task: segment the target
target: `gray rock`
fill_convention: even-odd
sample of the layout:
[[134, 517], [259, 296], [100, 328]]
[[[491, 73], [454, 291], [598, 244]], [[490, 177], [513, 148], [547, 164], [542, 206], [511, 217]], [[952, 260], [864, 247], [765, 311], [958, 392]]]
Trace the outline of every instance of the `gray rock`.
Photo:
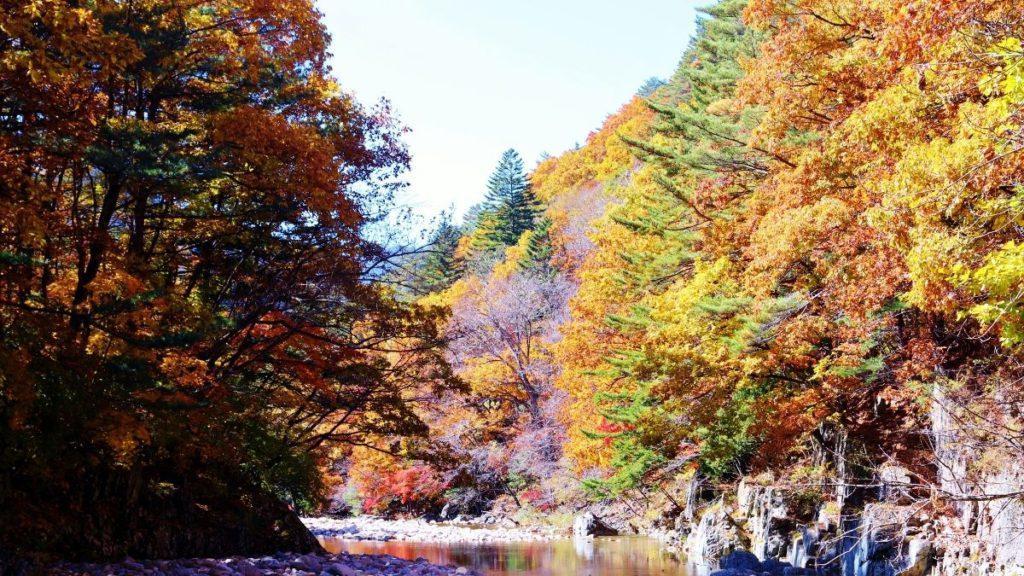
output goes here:
[[479, 576], [477, 572], [462, 568], [437, 566], [421, 560], [413, 562], [387, 556], [342, 554], [330, 556], [279, 554], [272, 558], [247, 559], [237, 558], [221, 561], [210, 559], [187, 559], [167, 561], [152, 565], [131, 560], [113, 565], [61, 563], [41, 572], [53, 576], [135, 576], [141, 574], [159, 574], [169, 576], [221, 575], [226, 576], [299, 576], [313, 575], [324, 576], [450, 576], [454, 575]]
[[443, 520], [448, 520], [452, 519], [458, 515], [458, 506], [454, 505], [451, 502], [447, 502], [444, 506], [440, 512], [439, 517]]
[[915, 538], [908, 543], [906, 557], [907, 567], [897, 573], [900, 576], [923, 576], [929, 572], [933, 562], [933, 548], [931, 542], [927, 540], [919, 538]]
[[877, 473], [879, 483], [878, 494], [879, 501], [886, 501], [894, 503], [912, 501], [909, 489], [912, 484], [910, 473], [907, 469], [894, 463], [886, 463], [880, 467]]
[[577, 537], [604, 536], [613, 536], [619, 533], [607, 525], [590, 512], [586, 512], [574, 518], [573, 527], [573, 534]]
[[335, 564], [330, 564], [324, 567], [325, 571], [335, 576], [355, 576], [356, 572], [355, 569], [340, 563], [333, 563]]
[[721, 498], [702, 512], [697, 523], [686, 537], [685, 550], [688, 560], [698, 566], [712, 568], [719, 565], [719, 559], [731, 550], [736, 548], [740, 545], [739, 538], [735, 526], [729, 521], [723, 500]]
[[242, 576], [263, 576], [263, 571], [261, 570], [248, 560], [243, 560], [235, 564], [234, 569]]
[[755, 555], [745, 550], [737, 550], [722, 557], [719, 562], [722, 569], [741, 570], [746, 570], [754, 572], [761, 572], [761, 563]]
[[784, 576], [784, 570], [793, 566], [789, 563], [780, 561], [775, 559], [767, 559], [761, 563], [761, 572], [770, 574], [772, 576]]

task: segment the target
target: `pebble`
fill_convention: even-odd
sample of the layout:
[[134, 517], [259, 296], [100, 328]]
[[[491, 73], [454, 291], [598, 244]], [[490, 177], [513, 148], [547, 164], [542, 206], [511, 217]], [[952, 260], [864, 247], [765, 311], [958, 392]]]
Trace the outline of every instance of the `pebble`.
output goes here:
[[433, 565], [421, 558], [413, 562], [386, 555], [355, 555], [342, 553], [337, 555], [318, 555], [278, 554], [272, 557], [253, 558], [207, 559], [188, 559], [168, 561], [151, 561], [129, 560], [112, 564], [98, 564], [62, 563], [49, 567], [46, 573], [55, 576], [193, 576], [203, 574], [213, 574], [225, 576], [448, 576], [456, 575], [481, 576], [479, 572], [462, 567]]
[[318, 537], [345, 540], [378, 541], [399, 541], [441, 543], [531, 542], [552, 540], [561, 537], [553, 530], [529, 529], [498, 526], [485, 526], [463, 523], [458, 524], [433, 522], [419, 519], [407, 520], [388, 520], [372, 517], [360, 516], [351, 518], [309, 517], [301, 519], [312, 533]]

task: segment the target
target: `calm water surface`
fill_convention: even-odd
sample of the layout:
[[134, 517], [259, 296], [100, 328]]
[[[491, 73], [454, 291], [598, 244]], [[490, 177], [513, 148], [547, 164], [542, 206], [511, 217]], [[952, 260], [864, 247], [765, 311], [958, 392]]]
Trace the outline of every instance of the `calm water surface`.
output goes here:
[[388, 554], [405, 559], [414, 560], [421, 557], [440, 565], [453, 564], [475, 569], [492, 576], [695, 576], [695, 572], [661, 549], [656, 540], [640, 537], [606, 537], [589, 541], [565, 539], [548, 542], [513, 543], [462, 544], [420, 543], [395, 541], [385, 542], [366, 542], [331, 539], [321, 540], [329, 552], [336, 553], [344, 551], [355, 554]]

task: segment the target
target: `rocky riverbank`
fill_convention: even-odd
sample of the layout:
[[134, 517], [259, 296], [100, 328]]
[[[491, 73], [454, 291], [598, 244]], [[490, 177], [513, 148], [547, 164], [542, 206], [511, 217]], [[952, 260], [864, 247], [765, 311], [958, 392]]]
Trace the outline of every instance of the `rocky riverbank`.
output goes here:
[[477, 525], [470, 523], [436, 522], [421, 519], [403, 520], [387, 520], [369, 517], [334, 518], [328, 517], [303, 518], [304, 524], [318, 537], [351, 540], [390, 541], [395, 540], [415, 542], [460, 543], [523, 542], [544, 541], [560, 537], [555, 531], [538, 528], [524, 528], [511, 526]]
[[344, 553], [336, 555], [292, 554], [281, 554], [258, 558], [195, 559], [164, 561], [137, 561], [130, 559], [114, 564], [58, 564], [44, 572], [52, 576], [194, 576], [198, 575], [219, 576], [436, 576], [480, 576], [479, 572], [462, 567], [434, 565], [423, 559], [408, 561], [385, 555], [352, 555]]
[[1024, 470], [1012, 464], [1017, 455], [997, 452], [978, 454], [973, 429], [961, 426], [969, 417], [967, 409], [945, 399], [942, 388], [934, 388], [930, 432], [937, 472], [933, 478], [904, 467], [896, 460], [852, 467], [846, 433], [842, 428], [823, 426], [805, 449], [802, 461], [742, 478], [736, 485], [712, 484], [694, 476], [680, 476], [660, 488], [639, 511], [618, 501], [593, 506], [592, 515], [621, 534], [639, 533], [653, 537], [703, 571], [721, 571], [721, 576], [761, 575], [792, 576], [1024, 576]]

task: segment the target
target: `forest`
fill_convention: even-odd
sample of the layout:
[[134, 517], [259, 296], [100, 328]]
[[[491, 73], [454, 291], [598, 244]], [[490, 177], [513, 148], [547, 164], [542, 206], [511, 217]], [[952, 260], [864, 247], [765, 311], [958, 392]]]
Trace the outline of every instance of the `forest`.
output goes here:
[[[384, 234], [410, 161], [403, 128], [387, 105], [366, 106], [344, 90], [327, 63], [329, 37], [311, 0], [157, 0], [72, 2], [9, 0], [0, 19], [0, 564], [22, 558], [92, 560], [304, 553], [321, 549], [299, 517], [323, 514], [466, 521], [482, 518], [567, 531], [583, 511], [616, 533], [661, 534], [669, 547], [714, 566], [732, 550], [751, 550], [769, 573], [768, 559], [787, 559], [809, 574], [1020, 574], [1024, 560], [1024, 11], [1015, 0], [721, 0], [701, 10], [697, 30], [670, 79], [652, 79], [576, 148], [532, 165], [513, 148], [500, 155], [481, 202], [460, 219], [444, 214], [420, 243]], [[842, 572], [842, 557], [873, 558]]]

